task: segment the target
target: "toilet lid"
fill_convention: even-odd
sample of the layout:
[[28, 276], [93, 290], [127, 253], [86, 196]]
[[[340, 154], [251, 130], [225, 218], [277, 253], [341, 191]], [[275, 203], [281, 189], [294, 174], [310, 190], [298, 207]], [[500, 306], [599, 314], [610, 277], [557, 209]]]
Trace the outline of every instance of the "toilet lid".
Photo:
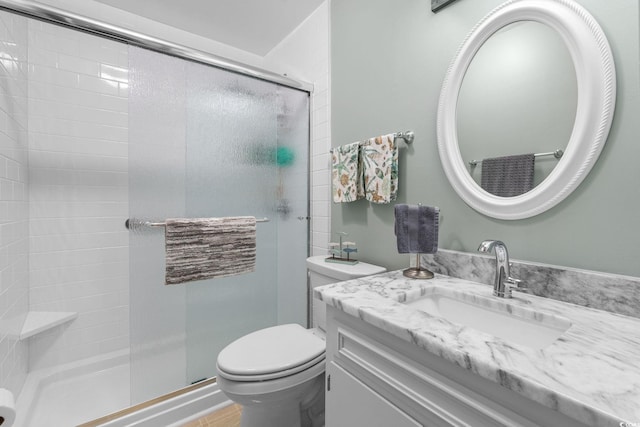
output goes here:
[[217, 361], [218, 369], [234, 376], [248, 376], [252, 377], [279, 373], [286, 370], [288, 375], [297, 372], [296, 368], [304, 369], [310, 362], [317, 363], [318, 359], [323, 359], [325, 351], [325, 341], [318, 337], [308, 330], [297, 324], [286, 324], [256, 331], [240, 338], [230, 344], [219, 353]]

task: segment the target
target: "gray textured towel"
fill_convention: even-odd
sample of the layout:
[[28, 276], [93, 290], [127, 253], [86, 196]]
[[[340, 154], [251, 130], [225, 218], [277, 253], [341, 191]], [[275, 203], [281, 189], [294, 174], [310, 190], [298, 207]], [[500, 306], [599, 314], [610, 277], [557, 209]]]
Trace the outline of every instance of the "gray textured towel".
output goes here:
[[167, 219], [165, 233], [166, 255], [166, 265], [165, 284], [170, 285], [218, 277], [224, 277], [251, 272], [255, 270], [256, 251], [256, 221], [254, 217], [228, 217], [220, 218]]
[[482, 164], [481, 187], [488, 192], [497, 196], [510, 197], [520, 195], [530, 191], [533, 187], [533, 183], [535, 159], [535, 154], [530, 154], [516, 155], [485, 159], [482, 160]]
[[394, 206], [395, 222], [395, 232], [397, 239], [397, 247], [398, 253], [419, 253], [429, 254], [437, 252], [438, 246], [439, 212], [439, 208], [434, 207], [400, 204]]

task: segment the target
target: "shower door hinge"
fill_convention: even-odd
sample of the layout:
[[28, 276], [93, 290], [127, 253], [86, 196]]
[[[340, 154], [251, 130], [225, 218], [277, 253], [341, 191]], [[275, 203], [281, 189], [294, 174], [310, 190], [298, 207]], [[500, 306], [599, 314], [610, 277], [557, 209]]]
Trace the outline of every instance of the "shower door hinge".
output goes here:
[[327, 378], [327, 391], [330, 391], [331, 383], [330, 384], [331, 376], [332, 375], [328, 375]]

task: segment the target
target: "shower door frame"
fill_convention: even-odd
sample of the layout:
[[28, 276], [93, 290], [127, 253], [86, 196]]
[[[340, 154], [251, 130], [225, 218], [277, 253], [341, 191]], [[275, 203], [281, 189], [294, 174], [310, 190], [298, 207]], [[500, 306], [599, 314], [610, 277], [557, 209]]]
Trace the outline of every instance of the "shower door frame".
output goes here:
[[122, 42], [126, 44], [151, 50], [160, 53], [203, 64], [248, 76], [311, 93], [313, 92], [313, 84], [292, 78], [193, 48], [140, 33], [121, 27], [80, 15], [61, 9], [30, 0], [0, 0], [0, 9], [50, 23], [67, 27], [99, 36]]

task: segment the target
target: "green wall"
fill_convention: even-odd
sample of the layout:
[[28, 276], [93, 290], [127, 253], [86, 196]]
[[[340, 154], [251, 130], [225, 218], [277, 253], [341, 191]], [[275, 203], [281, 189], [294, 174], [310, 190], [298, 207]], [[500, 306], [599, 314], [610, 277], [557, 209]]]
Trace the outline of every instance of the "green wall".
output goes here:
[[[434, 15], [427, 0], [332, 0], [331, 5], [331, 62], [332, 144], [336, 146], [373, 136], [401, 130], [415, 130], [416, 138], [412, 147], [400, 142], [400, 189], [397, 203], [435, 205], [441, 208], [440, 248], [474, 252], [481, 241], [488, 238], [505, 240], [512, 258], [635, 276], [640, 276], [640, 127], [639, 8], [637, 0], [577, 0], [597, 19], [608, 38], [615, 58], [618, 90], [615, 116], [609, 138], [596, 165], [577, 190], [560, 204], [545, 213], [525, 220], [507, 221], [488, 218], [468, 207], [452, 189], [441, 166], [436, 141], [437, 106], [440, 89], [448, 67], [458, 48], [472, 27], [502, 0], [459, 0]], [[345, 231], [358, 245], [360, 259], [395, 269], [407, 267], [408, 257], [397, 253], [393, 228], [393, 205], [375, 205], [361, 199], [353, 203], [332, 205], [332, 232]]]

